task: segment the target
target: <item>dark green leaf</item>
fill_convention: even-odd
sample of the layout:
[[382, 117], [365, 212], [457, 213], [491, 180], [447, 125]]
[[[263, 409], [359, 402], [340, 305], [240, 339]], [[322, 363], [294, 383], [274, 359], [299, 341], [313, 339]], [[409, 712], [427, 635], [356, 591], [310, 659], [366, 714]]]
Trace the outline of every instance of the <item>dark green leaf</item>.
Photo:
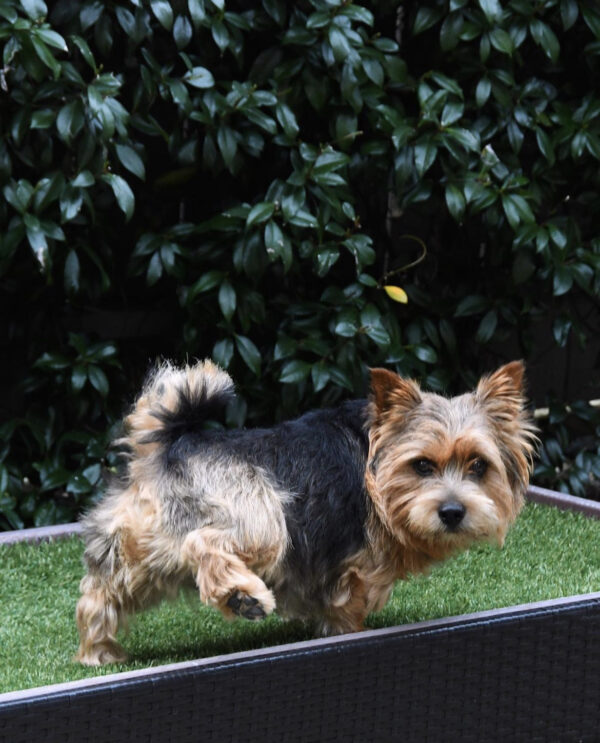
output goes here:
[[553, 146], [549, 136], [542, 128], [538, 127], [536, 129], [536, 140], [540, 150], [550, 165], [554, 165], [555, 161], [555, 155]]
[[556, 296], [560, 296], [568, 292], [571, 288], [573, 284], [573, 275], [568, 266], [563, 265], [556, 267], [553, 280], [553, 294]]
[[248, 338], [244, 336], [235, 334], [235, 341], [236, 347], [240, 355], [246, 364], [256, 376], [260, 376], [261, 362], [261, 355], [255, 344]]
[[227, 321], [230, 321], [235, 311], [237, 304], [237, 299], [235, 290], [229, 281], [225, 280], [221, 285], [219, 290], [218, 297], [219, 305], [223, 314]]
[[325, 388], [331, 377], [327, 364], [323, 361], [320, 361], [312, 365], [311, 372], [311, 376], [315, 392], [319, 392]]
[[251, 227], [257, 224], [261, 224], [267, 221], [273, 214], [276, 206], [271, 202], [258, 202], [250, 211], [246, 220], [246, 227]]
[[565, 31], [569, 29], [573, 26], [577, 19], [579, 11], [577, 0], [561, 0], [560, 7], [561, 16], [563, 24], [563, 28]]
[[328, 37], [333, 53], [334, 57], [337, 62], [342, 62], [351, 54], [352, 48], [343, 30], [337, 26], [331, 25], [329, 28]]
[[530, 31], [536, 43], [540, 46], [551, 61], [556, 62], [560, 52], [560, 45], [556, 36], [550, 27], [538, 18], [535, 18], [530, 21]]
[[73, 367], [71, 375], [71, 385], [74, 392], [78, 392], [81, 391], [87, 379], [87, 373], [85, 367], [77, 365]]
[[142, 180], [145, 180], [145, 166], [139, 154], [130, 146], [126, 145], [116, 144], [115, 148], [118, 157], [124, 167]]
[[118, 205], [125, 215], [128, 221], [133, 214], [135, 203], [134, 194], [126, 181], [121, 177], [115, 174], [106, 174], [100, 177], [111, 187]]
[[460, 11], [455, 11], [447, 15], [440, 29], [440, 44], [442, 51], [447, 52], [452, 50], [458, 45], [464, 22], [463, 16]]
[[572, 326], [572, 322], [570, 318], [563, 316], [559, 316], [554, 321], [552, 330], [555, 341], [561, 347], [565, 346], [569, 336]]
[[173, 12], [171, 4], [168, 0], [150, 0], [150, 5], [153, 13], [162, 26], [167, 30], [171, 30], [173, 23]]
[[43, 19], [47, 16], [48, 12], [47, 6], [43, 0], [20, 0], [20, 3], [31, 20], [36, 21]]
[[234, 352], [234, 344], [230, 338], [219, 340], [213, 347], [212, 356], [213, 360], [220, 366], [225, 369], [229, 368]]
[[598, 13], [594, 6], [581, 5], [580, 8], [582, 14], [587, 25], [597, 39], [600, 40], [600, 13]]
[[204, 89], [210, 88], [214, 86], [214, 78], [210, 71], [203, 67], [197, 66], [188, 71], [182, 78], [187, 84], [195, 88]]
[[95, 179], [93, 175], [89, 171], [85, 170], [81, 172], [71, 181], [71, 185], [77, 187], [83, 187], [85, 188], [94, 185]]
[[233, 167], [234, 160], [237, 150], [237, 138], [235, 132], [228, 125], [220, 125], [217, 135], [217, 140], [224, 162], [230, 171]]
[[211, 27], [211, 31], [213, 39], [219, 48], [222, 53], [228, 48], [230, 41], [229, 33], [224, 23], [220, 21], [215, 21]]
[[294, 384], [305, 380], [311, 372], [311, 365], [306, 362], [298, 360], [293, 360], [284, 363], [280, 374], [279, 381], [285, 384]]
[[455, 185], [450, 183], [446, 186], [445, 195], [446, 203], [450, 212], [456, 221], [460, 222], [464, 214], [466, 203], [464, 195], [461, 189], [460, 189]]
[[445, 127], [457, 122], [463, 115], [464, 111], [464, 104], [459, 101], [450, 101], [443, 108], [440, 124]]
[[349, 158], [346, 154], [332, 150], [328, 150], [318, 156], [312, 169], [313, 175], [319, 175], [332, 172], [339, 169], [348, 163]]
[[434, 25], [443, 17], [444, 10], [441, 6], [436, 8], [423, 6], [418, 8], [413, 27], [413, 34], [417, 35], [421, 33]]
[[428, 139], [423, 142], [416, 144], [414, 148], [414, 156], [417, 172], [421, 177], [433, 164], [437, 155], [437, 145], [430, 139]]
[[418, 359], [424, 362], [429, 364], [433, 364], [437, 363], [438, 359], [437, 353], [435, 351], [432, 347], [424, 344], [420, 344], [413, 347], [413, 352]]
[[91, 364], [88, 369], [87, 376], [92, 386], [99, 392], [102, 397], [107, 397], [109, 390], [109, 383], [105, 373], [101, 368], [93, 364]]
[[277, 119], [284, 131], [287, 137], [294, 139], [297, 135], [299, 131], [299, 127], [295, 115], [289, 106], [283, 103], [278, 103], [275, 110]]
[[292, 249], [290, 240], [282, 231], [278, 224], [273, 220], [269, 220], [266, 225], [264, 235], [265, 246], [267, 253], [271, 259], [277, 258], [281, 258], [286, 272], [290, 269], [293, 259]]
[[490, 32], [489, 37], [490, 41], [493, 47], [511, 57], [514, 51], [514, 43], [512, 38], [508, 32], [500, 28], [495, 28]]
[[364, 59], [362, 63], [363, 70], [369, 79], [377, 86], [381, 88], [384, 82], [384, 71], [380, 62], [374, 59]]
[[83, 203], [83, 194], [81, 189], [75, 188], [69, 184], [64, 189], [60, 198], [60, 209], [62, 222], [66, 222], [72, 220], [79, 212]]
[[212, 289], [221, 284], [223, 280], [223, 271], [212, 270], [204, 273], [201, 276], [192, 286], [188, 294], [188, 301], [191, 301], [196, 296]]
[[493, 23], [499, 20], [502, 13], [502, 9], [498, 0], [478, 0], [479, 4], [483, 11], [485, 15], [488, 22]]
[[152, 256], [147, 268], [146, 277], [147, 286], [154, 286], [163, 275], [163, 265], [159, 250], [152, 255]]
[[65, 261], [64, 276], [64, 281], [65, 289], [68, 293], [77, 292], [79, 289], [80, 266], [77, 254], [74, 250], [70, 250]]
[[550, 238], [552, 241], [558, 248], [563, 249], [567, 246], [567, 238], [565, 232], [561, 228], [556, 225], [552, 223], [548, 223], [547, 227]]
[[193, 28], [191, 23], [187, 16], [178, 15], [175, 20], [173, 26], [173, 36], [178, 49], [180, 50], [186, 47], [192, 39], [193, 33]]
[[462, 317], [477, 314], [485, 310], [489, 307], [489, 301], [486, 297], [479, 295], [470, 295], [461, 299], [454, 313], [454, 317]]
[[480, 323], [475, 338], [478, 343], [484, 344], [488, 342], [493, 336], [497, 326], [498, 319], [496, 311], [492, 309], [485, 314]]
[[524, 139], [524, 136], [521, 130], [515, 121], [510, 121], [507, 127], [507, 132], [508, 138], [512, 148], [515, 153], [519, 153]]
[[476, 103], [478, 107], [482, 107], [487, 101], [490, 95], [491, 89], [491, 83], [488, 77], [483, 77], [479, 82], [476, 89]]
[[49, 257], [48, 246], [46, 236], [41, 226], [39, 219], [33, 215], [25, 214], [23, 219], [26, 229], [27, 237], [32, 250], [38, 262], [40, 269], [46, 272], [49, 262]]

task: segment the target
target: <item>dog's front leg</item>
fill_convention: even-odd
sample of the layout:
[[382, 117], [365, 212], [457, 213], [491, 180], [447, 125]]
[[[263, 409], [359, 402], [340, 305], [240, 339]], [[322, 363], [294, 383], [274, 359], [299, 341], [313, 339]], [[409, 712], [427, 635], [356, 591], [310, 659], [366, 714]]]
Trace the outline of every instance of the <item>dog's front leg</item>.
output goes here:
[[258, 576], [252, 572], [239, 554], [240, 550], [232, 543], [230, 535], [223, 531], [210, 527], [205, 527], [189, 532], [182, 545], [182, 562], [188, 565], [194, 576], [203, 602], [220, 610], [223, 615], [228, 618], [238, 615], [250, 620], [262, 619], [275, 609], [275, 600], [272, 593]]

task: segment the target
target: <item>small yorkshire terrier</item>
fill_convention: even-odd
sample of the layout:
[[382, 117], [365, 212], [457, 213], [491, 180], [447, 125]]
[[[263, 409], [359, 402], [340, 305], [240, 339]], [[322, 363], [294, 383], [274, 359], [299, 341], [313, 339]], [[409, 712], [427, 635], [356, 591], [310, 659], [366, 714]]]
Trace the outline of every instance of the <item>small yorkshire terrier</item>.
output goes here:
[[346, 402], [334, 409], [317, 410], [267, 429], [214, 430], [202, 426], [234, 395], [230, 375], [208, 360], [182, 369], [163, 363], [151, 374], [125, 423], [128, 466], [123, 480], [111, 486], [106, 496], [83, 520], [88, 573], [83, 579], [76, 615], [80, 638], [77, 660], [88, 666], [123, 661], [126, 657], [115, 636], [125, 617], [175, 593], [194, 578], [201, 600], [230, 618], [236, 615], [252, 620], [262, 619], [277, 607], [283, 615], [316, 621], [322, 635], [360, 630], [368, 613], [383, 608], [397, 579], [426, 570], [432, 564], [482, 539], [503, 543], [507, 529], [520, 510], [529, 479], [536, 440], [533, 424], [525, 408], [522, 362], [512, 362], [480, 380], [474, 392], [451, 398], [421, 391], [417, 383], [383, 369], [371, 369], [371, 398]]

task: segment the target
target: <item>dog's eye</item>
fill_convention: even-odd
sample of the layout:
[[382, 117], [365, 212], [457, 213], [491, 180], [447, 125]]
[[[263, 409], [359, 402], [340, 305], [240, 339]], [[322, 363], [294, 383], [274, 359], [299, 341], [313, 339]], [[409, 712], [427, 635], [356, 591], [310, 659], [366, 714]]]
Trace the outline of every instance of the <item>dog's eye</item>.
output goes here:
[[412, 466], [414, 470], [418, 475], [422, 477], [426, 477], [433, 474], [435, 467], [434, 463], [430, 460], [423, 458], [412, 461]]
[[478, 456], [471, 464], [469, 471], [469, 473], [473, 475], [478, 478], [483, 477], [488, 467], [488, 463], [482, 458]]

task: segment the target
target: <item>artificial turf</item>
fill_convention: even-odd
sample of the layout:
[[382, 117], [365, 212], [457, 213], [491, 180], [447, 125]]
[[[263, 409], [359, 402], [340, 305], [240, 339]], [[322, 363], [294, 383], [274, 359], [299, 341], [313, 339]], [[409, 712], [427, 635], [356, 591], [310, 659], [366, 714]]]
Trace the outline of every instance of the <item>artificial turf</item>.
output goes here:
[[[38, 545], [21, 543], [0, 548], [0, 693], [10, 691], [139, 668], [308, 639], [311, 631], [299, 622], [287, 622], [273, 616], [258, 624], [239, 620], [227, 623], [217, 612], [201, 605], [195, 595], [187, 594], [136, 617], [122, 642], [130, 654], [130, 662], [91, 670], [71, 661], [77, 645], [73, 611], [78, 597], [78, 583], [83, 574], [81, 542], [77, 537]], [[480, 545], [435, 568], [429, 576], [420, 576], [398, 583], [386, 608], [368, 618], [368, 627], [376, 628], [600, 590], [600, 521], [545, 506], [528, 504], [510, 533], [503, 549]]]

